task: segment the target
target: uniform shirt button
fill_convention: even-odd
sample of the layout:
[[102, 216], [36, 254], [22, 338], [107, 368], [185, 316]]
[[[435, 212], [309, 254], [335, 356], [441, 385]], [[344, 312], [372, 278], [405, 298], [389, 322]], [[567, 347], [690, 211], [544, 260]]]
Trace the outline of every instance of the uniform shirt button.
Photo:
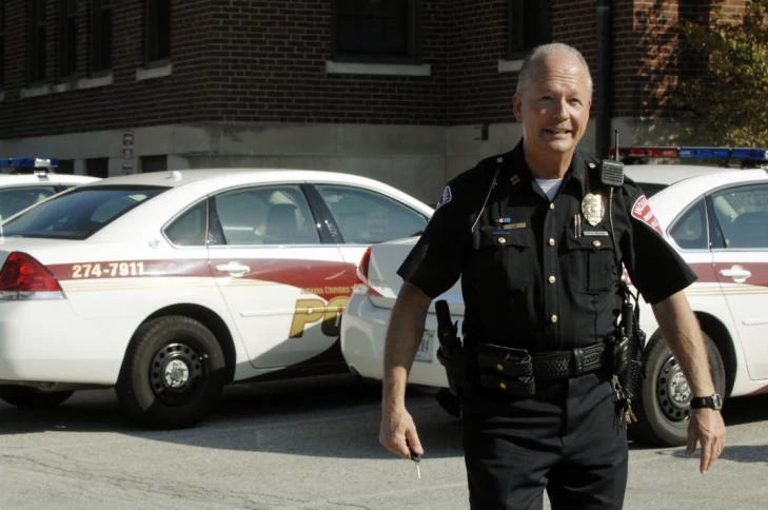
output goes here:
[[558, 320], [558, 316], [555, 314], [553, 314], [550, 318], [551, 323], [555, 324]]
[[550, 246], [554, 246], [555, 244], [555, 239], [553, 238], [549, 238], [548, 243]]
[[548, 282], [551, 284], [554, 284], [556, 281], [556, 277], [554, 275], [550, 275], [548, 278]]
[[550, 209], [553, 210], [555, 209], [555, 205], [552, 201], [549, 206]]
[[503, 157], [497, 157], [496, 160], [497, 163], [503, 163]]

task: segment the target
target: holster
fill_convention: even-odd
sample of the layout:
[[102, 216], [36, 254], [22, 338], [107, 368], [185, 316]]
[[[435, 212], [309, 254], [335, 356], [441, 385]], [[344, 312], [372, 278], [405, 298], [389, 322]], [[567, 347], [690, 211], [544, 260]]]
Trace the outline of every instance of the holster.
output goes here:
[[442, 344], [437, 351], [437, 356], [439, 361], [445, 368], [450, 390], [454, 395], [459, 395], [465, 382], [466, 375], [466, 355], [464, 346], [453, 347], [449, 353]]

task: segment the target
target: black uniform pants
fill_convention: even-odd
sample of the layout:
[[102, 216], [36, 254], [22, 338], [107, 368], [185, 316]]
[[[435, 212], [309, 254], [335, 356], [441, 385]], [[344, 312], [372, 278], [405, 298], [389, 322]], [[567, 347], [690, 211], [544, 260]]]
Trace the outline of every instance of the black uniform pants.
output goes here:
[[546, 488], [552, 509], [622, 509], [627, 480], [628, 448], [625, 427], [616, 421], [615, 402], [609, 380], [604, 376], [593, 373], [545, 386], [538, 383], [537, 395], [531, 398], [514, 399], [494, 390], [472, 387], [466, 389], [463, 401], [463, 436], [471, 509], [476, 510], [540, 510], [543, 506], [543, 492]]

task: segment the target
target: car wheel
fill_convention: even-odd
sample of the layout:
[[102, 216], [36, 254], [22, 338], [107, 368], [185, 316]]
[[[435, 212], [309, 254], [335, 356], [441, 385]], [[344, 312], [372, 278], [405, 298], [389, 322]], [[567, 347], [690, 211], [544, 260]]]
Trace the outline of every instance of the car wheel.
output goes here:
[[64, 391], [46, 392], [35, 388], [15, 385], [8, 385], [6, 386], [0, 386], [0, 399], [10, 404], [20, 408], [31, 409], [48, 409], [57, 407], [69, 398], [74, 393], [71, 391]]
[[460, 417], [461, 411], [460, 398], [449, 390], [445, 388], [441, 388], [435, 395], [435, 398], [440, 407], [453, 417]]
[[[649, 344], [644, 356], [644, 377], [640, 391], [640, 401], [632, 405], [638, 421], [630, 426], [630, 435], [635, 441], [662, 446], [681, 446], [687, 443], [688, 416], [690, 412], [689, 401], [692, 396], [690, 389], [681, 369], [663, 338], [659, 338]], [[721, 355], [714, 343], [708, 335], [702, 333], [706, 344], [711, 372], [716, 391], [722, 395], [725, 391], [725, 370]]]
[[141, 326], [136, 332], [130, 344], [117, 382], [116, 391], [122, 409], [142, 425], [152, 428], [167, 429], [190, 427], [204, 419], [216, 405], [226, 380], [226, 364], [222, 349], [213, 333], [200, 322], [185, 316], [167, 316], [155, 319]]

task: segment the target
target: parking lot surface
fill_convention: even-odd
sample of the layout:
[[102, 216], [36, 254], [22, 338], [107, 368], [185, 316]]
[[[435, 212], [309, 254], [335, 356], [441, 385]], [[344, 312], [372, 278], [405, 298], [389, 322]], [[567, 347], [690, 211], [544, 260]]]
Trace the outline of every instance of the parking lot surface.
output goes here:
[[[88, 391], [77, 394], [58, 409], [41, 412], [22, 411], [0, 403], [0, 491], [3, 510], [62, 509], [205, 509], [314, 510], [467, 509], [467, 494], [458, 423], [445, 414], [427, 392], [414, 390], [409, 394], [409, 407], [416, 420], [425, 449], [419, 480], [412, 462], [394, 457], [378, 445], [379, 389], [375, 386], [363, 386], [345, 378], [229, 387], [214, 417], [195, 428], [173, 431], [150, 431], [133, 428], [121, 417], [113, 391]], [[698, 474], [698, 457], [685, 457], [682, 448], [657, 449], [631, 445], [627, 509], [763, 509], [768, 498], [768, 395], [729, 400], [725, 410], [729, 442], [723, 456], [706, 476]]]

